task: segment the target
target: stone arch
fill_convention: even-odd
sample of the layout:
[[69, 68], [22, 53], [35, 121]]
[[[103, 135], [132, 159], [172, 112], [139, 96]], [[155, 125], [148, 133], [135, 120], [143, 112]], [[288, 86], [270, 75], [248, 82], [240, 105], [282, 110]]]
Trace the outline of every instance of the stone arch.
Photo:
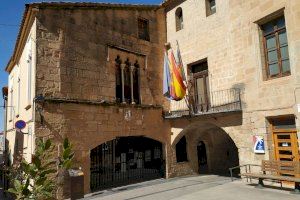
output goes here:
[[207, 121], [199, 122], [200, 121], [193, 122], [189, 124], [180, 131], [171, 142], [171, 146], [174, 146], [181, 138], [184, 135], [192, 129], [194, 129], [196, 128], [200, 130], [204, 131], [211, 128], [217, 128], [222, 130], [230, 137], [237, 147], [238, 147], [238, 140], [234, 135], [232, 131], [226, 127], [223, 127], [222, 124], [217, 121], [215, 121], [209, 120], [211, 121]]
[[[216, 127], [217, 125], [211, 122], [203, 122], [201, 123], [197, 122], [193, 122], [195, 123], [192, 123], [187, 126], [180, 132], [176, 136], [172, 142], [171, 140], [171, 145], [173, 146], [177, 144], [178, 141], [192, 129], [195, 128], [199, 128], [199, 127], [203, 130], [208, 129], [212, 127]], [[198, 125], [201, 124], [201, 126]]]
[[125, 137], [118, 137], [112, 140], [108, 140], [93, 148], [90, 152], [90, 179], [89, 177], [91, 191], [92, 191], [125, 185], [135, 182], [140, 182], [160, 178], [165, 176], [165, 164], [163, 161], [163, 143], [149, 137], [141, 136], [129, 136]]
[[[238, 149], [234, 141], [230, 135], [223, 128], [216, 125], [216, 123], [210, 122], [196, 122], [189, 125], [176, 135], [174, 137], [171, 144], [173, 148], [174, 148], [178, 141], [184, 136], [186, 136], [187, 142], [188, 165], [194, 173], [198, 173], [200, 167], [198, 161], [197, 146], [200, 140], [205, 143], [207, 154], [207, 165], [209, 173], [217, 174], [228, 175], [228, 168], [239, 165]], [[176, 160], [172, 161], [175, 162]]]

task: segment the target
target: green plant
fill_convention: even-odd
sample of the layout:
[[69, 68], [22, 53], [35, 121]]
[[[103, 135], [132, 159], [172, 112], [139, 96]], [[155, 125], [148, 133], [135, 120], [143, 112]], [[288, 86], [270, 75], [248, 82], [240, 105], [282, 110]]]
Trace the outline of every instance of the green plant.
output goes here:
[[55, 175], [57, 171], [56, 166], [56, 162], [54, 159], [52, 154], [54, 147], [51, 142], [50, 139], [49, 139], [44, 142], [42, 140], [38, 140], [37, 143], [35, 154], [32, 159], [32, 163], [28, 164], [25, 168], [25, 173], [29, 174], [32, 180], [33, 184], [31, 185], [32, 189], [32, 193], [36, 200], [37, 199], [48, 199], [54, 196], [54, 192], [56, 187], [55, 182]]
[[[22, 158], [19, 164], [14, 167], [11, 174], [15, 177], [13, 177], [14, 180], [12, 186], [8, 191], [16, 196], [16, 199], [37, 199], [35, 200], [53, 199], [55, 195], [55, 192], [59, 185], [57, 179], [59, 175], [57, 168], [57, 162], [54, 158], [53, 152], [54, 146], [49, 138], [45, 141], [38, 139], [36, 144], [36, 148], [35, 153], [32, 158], [32, 162], [30, 164]], [[62, 169], [68, 169], [71, 167], [74, 154], [72, 151], [72, 146], [68, 140], [69, 139], [65, 139], [64, 144], [63, 155], [59, 160], [58, 167]]]
[[8, 191], [9, 192], [15, 195], [17, 200], [26, 199], [24, 198], [29, 198], [31, 195], [31, 191], [29, 189], [29, 183], [30, 181], [28, 177], [25, 182], [25, 184], [22, 184], [20, 180], [15, 179], [13, 183], [13, 188], [9, 188]]
[[71, 143], [69, 142], [68, 138], [65, 138], [63, 142], [63, 150], [62, 157], [59, 158], [60, 162], [59, 163], [59, 167], [62, 169], [67, 170], [71, 168], [72, 166], [72, 162], [75, 154], [74, 153], [72, 150], [72, 148], [73, 148]]

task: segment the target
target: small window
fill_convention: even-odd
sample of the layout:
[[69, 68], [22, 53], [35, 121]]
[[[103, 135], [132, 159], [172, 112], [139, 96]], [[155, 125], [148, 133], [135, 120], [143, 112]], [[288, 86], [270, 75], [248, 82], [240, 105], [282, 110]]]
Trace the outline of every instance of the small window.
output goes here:
[[21, 91], [21, 81], [19, 77], [18, 76], [17, 83], [18, 81], [17, 85], [18, 84], [17, 88], [18, 86], [17, 93], [18, 93], [17, 96], [18, 94], [17, 101], [17, 110], [16, 108], [17, 112], [18, 113], [15, 113], [17, 117], [19, 116], [20, 112], [20, 108], [21, 94], [20, 95]]
[[27, 105], [31, 105], [32, 103], [32, 99], [31, 101], [32, 95], [32, 90], [31, 92], [32, 82], [32, 73], [33, 69], [31, 68], [33, 68], [32, 53], [32, 45], [31, 38], [28, 42], [28, 47], [27, 64]]
[[183, 17], [182, 8], [179, 7], [179, 9], [178, 7], [175, 13], [176, 29], [176, 31], [178, 31], [182, 29], [183, 29]]
[[176, 154], [177, 162], [183, 162], [187, 161], [187, 157], [186, 144], [186, 140], [185, 136], [183, 136], [176, 145]]
[[216, 13], [216, 1], [214, 0], [206, 0], [206, 16], [209, 16], [215, 13]]
[[285, 20], [284, 16], [283, 16], [264, 24], [261, 26], [263, 37], [264, 52], [266, 73], [268, 79], [276, 77], [280, 77], [290, 75], [290, 67], [289, 58], [288, 45], [286, 29], [285, 24]]
[[146, 40], [146, 41], [150, 41], [149, 30], [149, 24], [148, 20], [139, 18], [138, 21], [138, 35], [139, 39]]
[[205, 60], [191, 66], [191, 69], [192, 73], [196, 73], [206, 71], [208, 70], [208, 64], [206, 58]]
[[9, 117], [9, 121], [13, 120], [14, 112], [14, 89], [13, 91], [14, 87], [14, 80], [13, 75], [10, 80], [10, 94], [9, 99], [10, 97], [9, 102], [10, 102], [9, 105], [9, 111], [10, 109]]

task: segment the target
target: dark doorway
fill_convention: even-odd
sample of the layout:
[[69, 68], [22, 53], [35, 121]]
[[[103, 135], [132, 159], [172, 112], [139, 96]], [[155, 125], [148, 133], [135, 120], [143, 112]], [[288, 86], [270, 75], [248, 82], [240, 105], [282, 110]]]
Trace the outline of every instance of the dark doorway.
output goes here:
[[91, 191], [100, 190], [140, 182], [164, 177], [164, 165], [162, 153], [162, 145], [160, 142], [144, 137], [121, 137], [104, 143], [91, 150], [90, 158], [91, 162], [90, 175], [91, 173], [90, 184]]
[[209, 110], [210, 104], [210, 95], [208, 72], [208, 65], [206, 60], [199, 63], [191, 65], [191, 72], [193, 77], [194, 97], [195, 104], [193, 109], [197, 112], [206, 112]]
[[199, 174], [207, 174], [208, 172], [208, 168], [207, 155], [205, 143], [202, 141], [200, 141], [197, 146], [198, 163], [199, 169]]

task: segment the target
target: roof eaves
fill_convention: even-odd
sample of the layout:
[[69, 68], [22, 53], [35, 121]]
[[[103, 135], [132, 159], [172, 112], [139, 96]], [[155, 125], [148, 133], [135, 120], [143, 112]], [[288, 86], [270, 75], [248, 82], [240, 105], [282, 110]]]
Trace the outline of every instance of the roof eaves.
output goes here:
[[40, 8], [45, 7], [49, 8], [53, 7], [72, 8], [115, 8], [124, 8], [151, 9], [155, 9], [159, 7], [161, 5], [145, 4], [127, 4], [107, 3], [100, 3], [82, 2], [42, 2], [38, 3], [33, 3], [29, 5], [37, 6]]
[[30, 14], [30, 4], [25, 4], [25, 9], [23, 15], [22, 20], [20, 25], [18, 34], [14, 49], [13, 53], [5, 69], [5, 71], [10, 72], [12, 68], [16, 61], [17, 54], [22, 36], [22, 35], [25, 30], [26, 26], [26, 22]]

